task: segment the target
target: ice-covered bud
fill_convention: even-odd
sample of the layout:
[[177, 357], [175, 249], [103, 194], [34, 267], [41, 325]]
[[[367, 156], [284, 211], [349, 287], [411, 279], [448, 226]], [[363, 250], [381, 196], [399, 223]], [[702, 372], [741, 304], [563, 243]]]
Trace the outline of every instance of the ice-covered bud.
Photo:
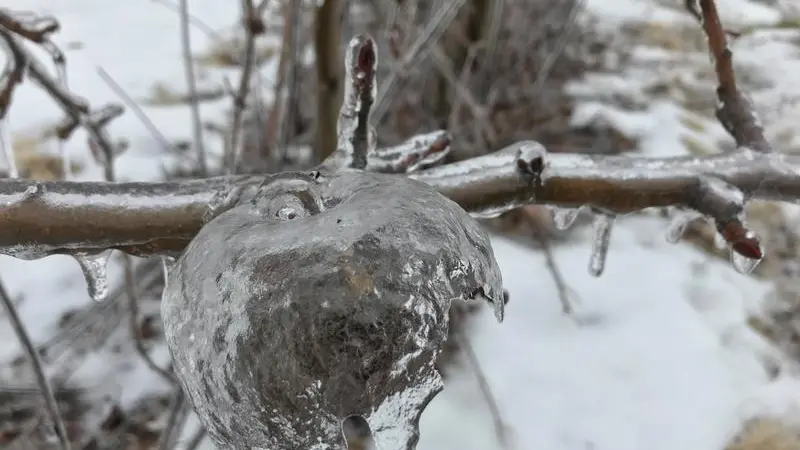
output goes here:
[[[449, 306], [453, 299], [487, 299], [501, 318], [504, 301], [501, 278], [486, 232], [464, 210], [426, 184], [398, 176], [348, 171], [310, 182], [313, 188], [302, 190], [296, 182], [286, 183], [287, 189], [264, 189], [264, 199], [235, 207], [207, 223], [172, 269], [163, 297], [162, 314], [177, 377], [211, 437], [220, 448], [311, 449], [346, 449], [343, 421], [356, 415], [364, 418], [378, 447], [386, 449], [413, 449], [418, 439], [418, 422], [423, 409], [443, 385], [433, 364], [447, 335]], [[316, 192], [322, 197], [320, 202], [299, 198]]]

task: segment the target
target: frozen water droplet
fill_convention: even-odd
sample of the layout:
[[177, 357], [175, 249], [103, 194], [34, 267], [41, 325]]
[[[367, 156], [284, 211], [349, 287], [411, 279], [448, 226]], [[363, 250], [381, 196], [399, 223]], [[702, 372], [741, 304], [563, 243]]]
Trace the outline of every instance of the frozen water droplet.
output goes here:
[[752, 272], [755, 268], [761, 261], [761, 259], [757, 259], [751, 258], [744, 256], [737, 252], [732, 249], [730, 250], [731, 260], [734, 266], [737, 271], [743, 274], [748, 274]]
[[610, 242], [611, 231], [613, 226], [614, 216], [603, 212], [595, 212], [593, 220], [593, 228], [592, 251], [589, 264], [589, 273], [594, 276], [600, 276], [604, 270]]
[[684, 234], [688, 226], [694, 221], [702, 217], [702, 215], [696, 212], [690, 211], [692, 212], [682, 212], [672, 218], [668, 226], [665, 236], [666, 241], [673, 244], [678, 243]]
[[87, 289], [90, 296], [94, 301], [99, 302], [104, 300], [108, 297], [109, 291], [107, 267], [112, 251], [107, 249], [106, 251], [90, 254], [84, 253], [72, 255], [78, 263], [82, 271], [87, 284]]
[[565, 208], [553, 207], [551, 210], [554, 223], [557, 229], [561, 230], [565, 230], [572, 226], [576, 220], [582, 208]]

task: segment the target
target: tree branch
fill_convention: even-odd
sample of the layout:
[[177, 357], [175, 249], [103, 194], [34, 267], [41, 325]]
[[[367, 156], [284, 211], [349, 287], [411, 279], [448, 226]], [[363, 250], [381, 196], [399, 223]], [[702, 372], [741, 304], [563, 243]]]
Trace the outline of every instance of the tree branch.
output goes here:
[[716, 116], [723, 126], [731, 135], [739, 147], [747, 147], [760, 152], [771, 152], [772, 148], [764, 136], [764, 130], [758, 118], [752, 103], [738, 88], [733, 63], [733, 55], [728, 45], [726, 35], [720, 20], [714, 0], [699, 0], [701, 12], [697, 12], [694, 8], [694, 0], [686, 1], [687, 9], [700, 20], [708, 40], [710, 51], [715, 63], [715, 70], [718, 80], [717, 95], [720, 103], [717, 107]]
[[[570, 154], [541, 154], [542, 166], [538, 183], [520, 171], [518, 164], [522, 148], [540, 148], [537, 143], [522, 142], [488, 155], [407, 175], [429, 184], [477, 216], [495, 215], [526, 204], [547, 204], [565, 207], [590, 206], [617, 214], [624, 214], [650, 207], [678, 206], [688, 208], [719, 221], [731, 220], [740, 209], [741, 204], [714, 190], [725, 185], [724, 191], [739, 190], [744, 198], [796, 202], [800, 201], [800, 155], [762, 154], [746, 150], [706, 157], [681, 157], [660, 159]], [[53, 254], [114, 248], [136, 255], [180, 252], [207, 221], [239, 202], [254, 198], [265, 176], [236, 176], [157, 183], [50, 182], [0, 179], [0, 253], [31, 259]], [[266, 180], [287, 176], [275, 175]]]
[[115, 248], [134, 255], [159, 254], [171, 254], [182, 250], [204, 223], [236, 201], [242, 201], [265, 177], [246, 177], [238, 176], [176, 182], [152, 183], [64, 182], [53, 182], [11, 179], [0, 180], [0, 252], [24, 259], [34, 259], [57, 253], [94, 252], [106, 248]]

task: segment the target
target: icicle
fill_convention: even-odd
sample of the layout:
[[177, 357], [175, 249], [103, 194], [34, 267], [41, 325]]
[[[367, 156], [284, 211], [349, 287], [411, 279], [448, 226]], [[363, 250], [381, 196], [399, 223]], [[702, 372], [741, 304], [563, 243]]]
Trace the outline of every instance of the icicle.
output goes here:
[[16, 162], [15, 152], [13, 146], [8, 119], [8, 111], [5, 116], [0, 121], [0, 145], [2, 148], [2, 152], [7, 163], [8, 171], [8, 178], [19, 178], [19, 173]]
[[72, 255], [79, 264], [87, 284], [87, 289], [90, 296], [94, 301], [99, 302], [104, 300], [108, 297], [109, 291], [107, 268], [110, 257], [113, 250], [106, 250], [101, 252], [90, 254], [84, 253]]
[[582, 208], [572, 208], [550, 207], [554, 223], [557, 229], [561, 230], [565, 230], [571, 227], [575, 222]]
[[607, 213], [595, 211], [593, 219], [593, 228], [592, 251], [589, 264], [589, 273], [594, 276], [600, 276], [604, 270], [609, 247], [612, 228], [615, 217]]
[[696, 220], [703, 217], [702, 214], [692, 211], [682, 211], [672, 218], [666, 231], [665, 238], [667, 242], [674, 244], [678, 243], [681, 239], [689, 225]]

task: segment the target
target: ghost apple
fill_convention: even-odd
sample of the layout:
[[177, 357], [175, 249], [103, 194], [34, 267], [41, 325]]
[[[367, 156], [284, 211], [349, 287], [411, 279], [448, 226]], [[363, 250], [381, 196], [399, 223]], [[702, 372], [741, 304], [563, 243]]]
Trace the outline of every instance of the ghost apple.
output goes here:
[[433, 365], [447, 334], [448, 310], [453, 299], [483, 299], [493, 303], [498, 320], [502, 318], [502, 281], [487, 235], [465, 211], [427, 185], [402, 176], [346, 171], [316, 178], [298, 177], [271, 182], [254, 200], [235, 207], [213, 219], [199, 233], [173, 267], [163, 296], [162, 315], [176, 375], [212, 439], [223, 449], [346, 449], [340, 422], [353, 414], [366, 419], [377, 443], [387, 450], [415, 448], [418, 437], [418, 421], [424, 407], [440, 391], [442, 382]]

